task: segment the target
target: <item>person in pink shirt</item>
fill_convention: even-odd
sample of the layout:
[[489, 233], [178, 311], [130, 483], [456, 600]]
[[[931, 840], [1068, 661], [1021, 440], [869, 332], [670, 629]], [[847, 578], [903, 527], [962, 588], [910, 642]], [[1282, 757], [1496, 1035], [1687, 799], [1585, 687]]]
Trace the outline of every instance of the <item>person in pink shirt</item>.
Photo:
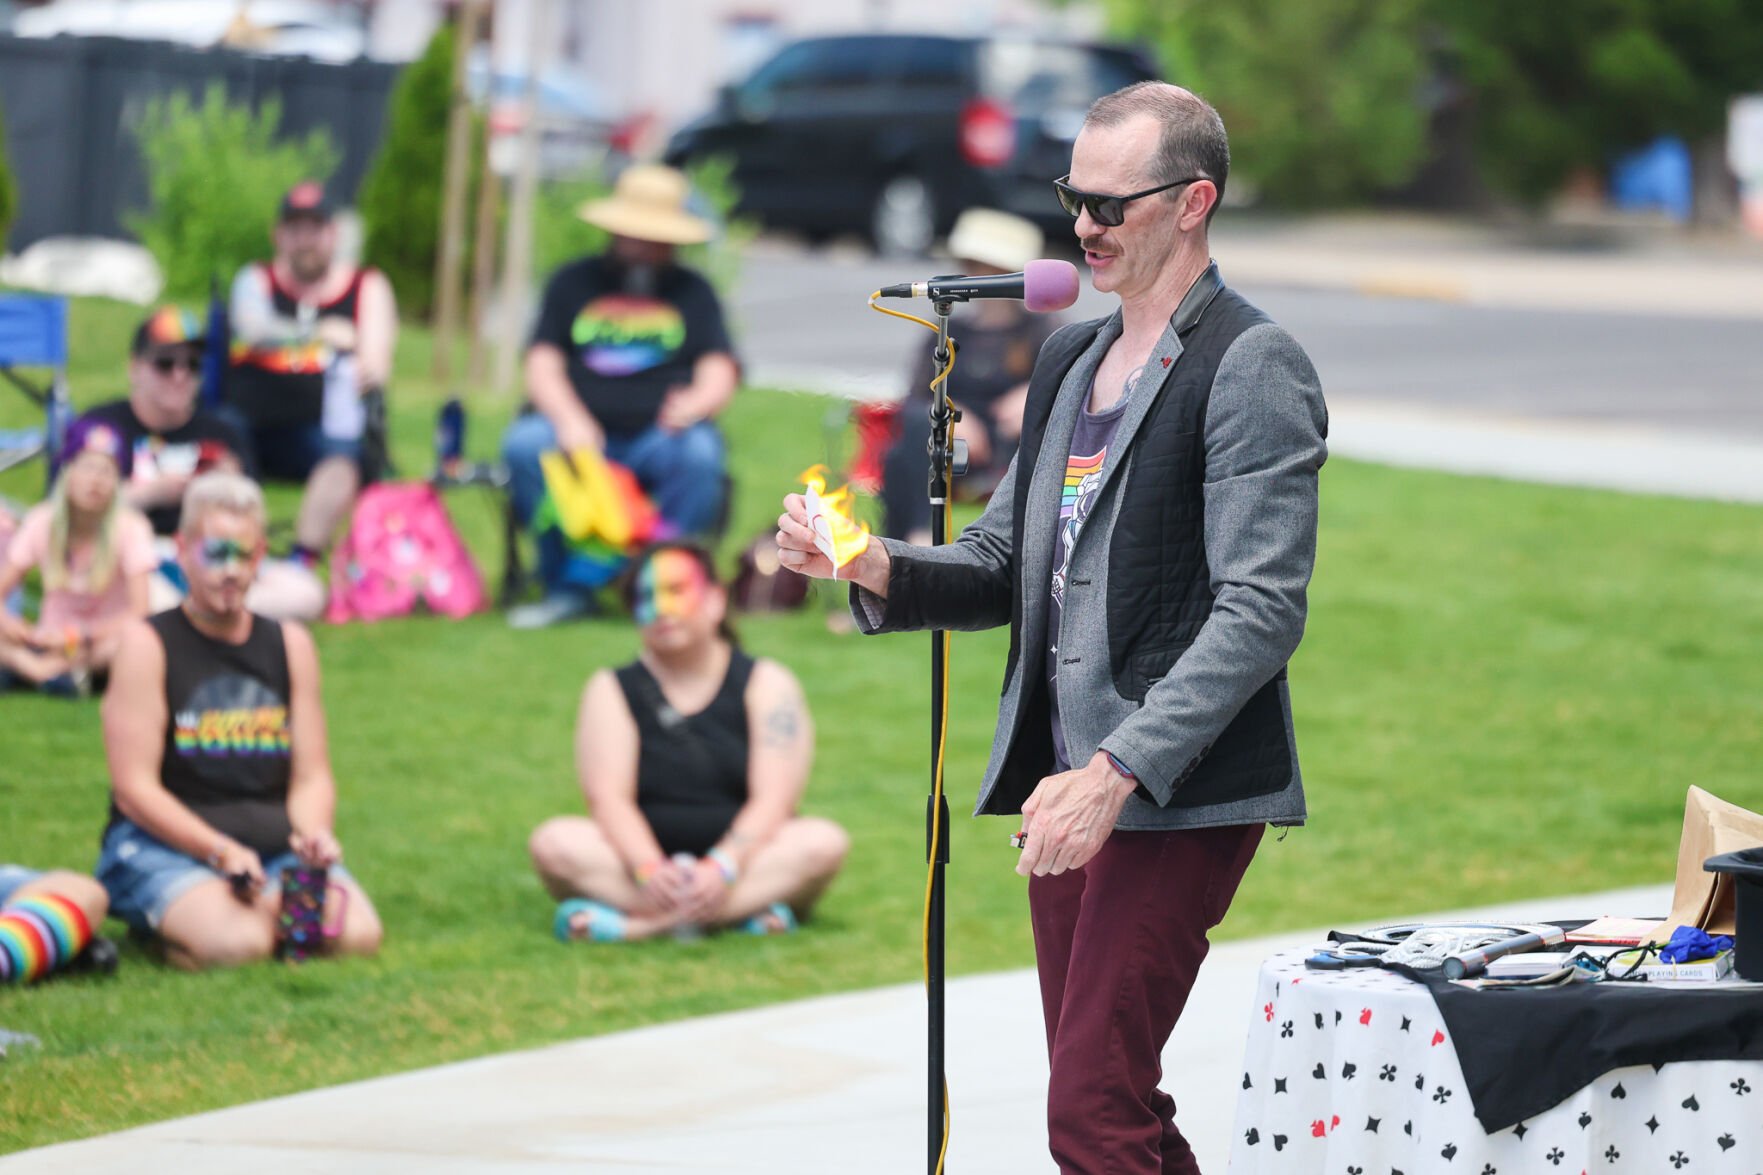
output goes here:
[[150, 526], [144, 516], [127, 504], [118, 489], [130, 471], [130, 451], [120, 432], [105, 422], [82, 418], [71, 425], [57, 465], [59, 471], [48, 499], [25, 513], [7, 542], [0, 566], [0, 600], [9, 595], [33, 567], [41, 576], [42, 602], [35, 625], [18, 616], [0, 612], [0, 673], [15, 675], [54, 693], [82, 694], [106, 676], [125, 622], [148, 615], [148, 575], [156, 564]]

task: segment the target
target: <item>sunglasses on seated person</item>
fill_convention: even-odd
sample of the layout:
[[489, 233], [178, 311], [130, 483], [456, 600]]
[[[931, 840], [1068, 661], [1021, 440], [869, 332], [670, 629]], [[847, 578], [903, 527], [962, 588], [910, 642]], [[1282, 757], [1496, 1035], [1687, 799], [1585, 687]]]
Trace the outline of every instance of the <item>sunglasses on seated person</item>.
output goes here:
[[160, 376], [169, 376], [179, 369], [191, 374], [199, 373], [201, 366], [201, 358], [195, 355], [159, 354], [148, 360], [151, 366]]
[[213, 538], [202, 541], [197, 553], [199, 563], [204, 567], [215, 569], [224, 567], [236, 562], [244, 563], [249, 561], [254, 553], [253, 549], [234, 539], [228, 538]]
[[1075, 218], [1086, 209], [1097, 224], [1107, 227], [1115, 227], [1124, 223], [1127, 203], [1209, 177], [1197, 176], [1164, 184], [1127, 195], [1111, 195], [1081, 191], [1069, 186], [1069, 174], [1053, 182], [1057, 197], [1064, 211]]

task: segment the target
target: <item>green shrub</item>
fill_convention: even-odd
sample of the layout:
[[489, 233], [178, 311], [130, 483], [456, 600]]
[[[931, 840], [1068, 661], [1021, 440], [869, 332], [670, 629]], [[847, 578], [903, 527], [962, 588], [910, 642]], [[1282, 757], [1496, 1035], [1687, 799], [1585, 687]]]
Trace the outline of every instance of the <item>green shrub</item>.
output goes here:
[[16, 215], [18, 204], [17, 188], [12, 176], [6, 152], [4, 120], [0, 117], [0, 251], [3, 251], [8, 231]]
[[390, 100], [384, 140], [361, 190], [359, 205], [365, 232], [364, 257], [389, 277], [402, 313], [413, 319], [427, 319], [435, 298], [434, 280], [438, 254], [456, 36], [452, 24], [443, 24], [435, 33], [423, 55], [401, 73]]
[[298, 141], [278, 139], [281, 103], [269, 99], [256, 111], [228, 102], [222, 84], [213, 83], [198, 105], [182, 92], [148, 102], [136, 131], [146, 169], [150, 204], [148, 211], [129, 215], [124, 222], [156, 259], [167, 283], [163, 295], [173, 299], [205, 298], [212, 274], [226, 281], [246, 262], [267, 255], [279, 201], [288, 189], [304, 179], [327, 180], [340, 158], [328, 134], [319, 128]]

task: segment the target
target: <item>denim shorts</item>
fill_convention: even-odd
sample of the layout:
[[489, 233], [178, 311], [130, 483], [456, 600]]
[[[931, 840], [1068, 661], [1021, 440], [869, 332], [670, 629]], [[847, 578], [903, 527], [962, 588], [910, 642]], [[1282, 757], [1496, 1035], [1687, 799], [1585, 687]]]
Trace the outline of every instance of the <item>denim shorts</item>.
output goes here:
[[0, 906], [7, 904], [18, 890], [42, 876], [40, 872], [16, 865], [0, 864]]
[[331, 457], [346, 457], [359, 463], [361, 456], [360, 439], [342, 439], [327, 435], [320, 423], [255, 428], [250, 432], [260, 474], [267, 479], [304, 481], [321, 461]]
[[[196, 886], [211, 880], [224, 880], [224, 875], [205, 864], [162, 843], [129, 821], [120, 820], [105, 833], [95, 875], [109, 894], [111, 915], [122, 920], [136, 930], [158, 932], [165, 915], [175, 901]], [[279, 890], [282, 869], [300, 864], [291, 850], [262, 861], [268, 890]], [[353, 880], [340, 864], [329, 867], [330, 881]]]

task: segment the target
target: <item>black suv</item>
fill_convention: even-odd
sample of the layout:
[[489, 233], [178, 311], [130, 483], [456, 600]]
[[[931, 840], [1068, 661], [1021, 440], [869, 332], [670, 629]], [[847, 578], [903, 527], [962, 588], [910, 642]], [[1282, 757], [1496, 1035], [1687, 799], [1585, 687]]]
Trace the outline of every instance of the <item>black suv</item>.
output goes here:
[[1071, 144], [1093, 99], [1128, 84], [1156, 76], [1144, 54], [1132, 48], [1007, 37], [964, 38], [922, 35], [852, 35], [801, 40], [785, 46], [743, 82], [723, 88], [715, 109], [683, 127], [669, 143], [665, 158], [676, 166], [709, 156], [730, 156], [741, 195], [740, 209], [776, 226], [799, 229], [815, 240], [847, 229], [865, 231], [884, 255], [921, 255], [966, 206], [987, 206], [1017, 213], [1060, 232], [1071, 222], [1055, 201], [1051, 181], [1068, 171]]

